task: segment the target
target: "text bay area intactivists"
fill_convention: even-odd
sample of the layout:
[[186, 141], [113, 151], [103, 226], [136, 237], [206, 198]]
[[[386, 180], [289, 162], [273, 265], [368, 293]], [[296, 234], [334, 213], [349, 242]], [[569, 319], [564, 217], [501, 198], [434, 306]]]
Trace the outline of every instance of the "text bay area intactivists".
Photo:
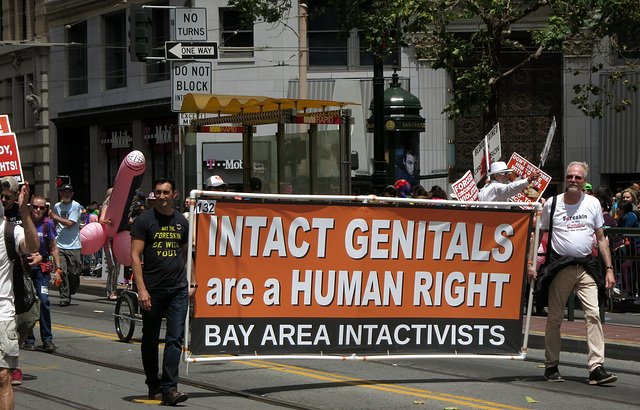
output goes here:
[[526, 254], [532, 219], [532, 211], [470, 208], [447, 206], [370, 206], [359, 204], [323, 204], [239, 201], [216, 201], [197, 217], [196, 275], [199, 288], [196, 297], [190, 350], [195, 354], [237, 354], [364, 353], [484, 353], [511, 354], [519, 352], [522, 341], [521, 305]]

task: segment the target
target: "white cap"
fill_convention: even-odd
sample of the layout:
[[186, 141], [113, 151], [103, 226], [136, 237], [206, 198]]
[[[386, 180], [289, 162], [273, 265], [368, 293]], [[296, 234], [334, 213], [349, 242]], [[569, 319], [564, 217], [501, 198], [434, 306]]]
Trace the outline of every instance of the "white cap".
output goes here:
[[204, 189], [211, 188], [224, 187], [228, 186], [227, 185], [220, 176], [216, 175], [214, 175], [210, 177], [204, 182]]
[[1, 179], [2, 183], [2, 187], [3, 189], [7, 189], [15, 193], [19, 191], [19, 185], [16, 178], [12, 176], [6, 176]]

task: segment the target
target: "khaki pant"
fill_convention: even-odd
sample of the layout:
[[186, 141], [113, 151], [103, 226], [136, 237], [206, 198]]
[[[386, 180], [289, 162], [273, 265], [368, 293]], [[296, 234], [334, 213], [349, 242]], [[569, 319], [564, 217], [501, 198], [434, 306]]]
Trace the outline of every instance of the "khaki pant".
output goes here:
[[575, 292], [582, 304], [587, 332], [588, 356], [589, 372], [593, 371], [596, 367], [603, 364], [605, 347], [604, 336], [600, 318], [600, 312], [598, 302], [598, 290], [595, 281], [585, 270], [582, 266], [568, 266], [560, 271], [553, 280], [549, 288], [549, 312], [547, 320], [545, 336], [545, 367], [551, 367], [557, 365], [559, 361], [561, 339], [560, 328], [564, 318], [564, 308], [571, 291]]

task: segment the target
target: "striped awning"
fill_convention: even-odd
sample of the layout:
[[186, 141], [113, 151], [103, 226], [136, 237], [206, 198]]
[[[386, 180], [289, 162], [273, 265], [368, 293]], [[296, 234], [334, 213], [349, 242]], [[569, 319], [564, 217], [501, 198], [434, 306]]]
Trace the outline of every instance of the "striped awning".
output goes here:
[[247, 113], [252, 113], [288, 109], [297, 109], [297, 111], [305, 111], [308, 109], [319, 109], [324, 110], [331, 107], [343, 107], [349, 105], [360, 105], [355, 103], [323, 100], [296, 99], [274, 98], [259, 96], [224, 95], [212, 94], [193, 94], [189, 93], [184, 98], [181, 107], [181, 112], [186, 113], [236, 114]]

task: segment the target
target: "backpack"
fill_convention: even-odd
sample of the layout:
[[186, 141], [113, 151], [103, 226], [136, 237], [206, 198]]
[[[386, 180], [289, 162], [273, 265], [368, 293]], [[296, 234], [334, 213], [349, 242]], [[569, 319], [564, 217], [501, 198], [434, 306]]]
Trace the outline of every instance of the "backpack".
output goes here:
[[7, 221], [5, 224], [4, 235], [5, 247], [7, 251], [8, 258], [13, 261], [13, 280], [14, 302], [16, 313], [19, 314], [29, 311], [36, 302], [38, 298], [35, 287], [32, 281], [30, 273], [25, 271], [22, 259], [15, 249], [15, 240], [14, 235], [15, 225]]

